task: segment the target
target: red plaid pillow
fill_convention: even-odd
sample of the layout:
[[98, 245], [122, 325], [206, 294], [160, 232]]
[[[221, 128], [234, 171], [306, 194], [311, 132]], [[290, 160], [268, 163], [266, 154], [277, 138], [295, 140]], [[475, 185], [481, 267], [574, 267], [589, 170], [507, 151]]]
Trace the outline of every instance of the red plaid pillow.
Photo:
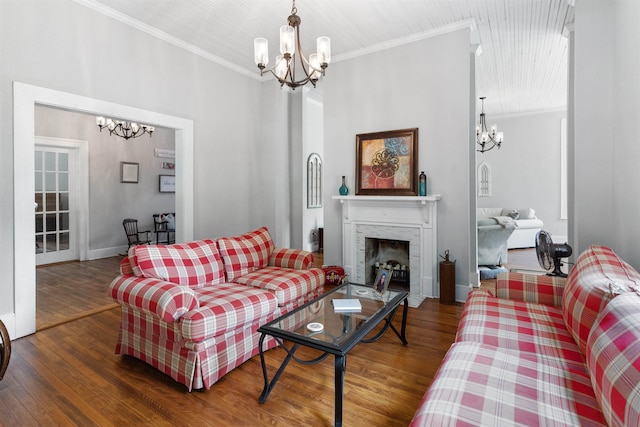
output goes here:
[[636, 290], [640, 285], [640, 274], [615, 254], [613, 250], [607, 247], [594, 245], [586, 249], [579, 257], [566, 282], [562, 299], [562, 309], [566, 325], [583, 353], [586, 353], [586, 344], [589, 333], [599, 313], [615, 295]]
[[182, 244], [166, 245], [140, 245], [135, 247], [134, 256], [130, 258], [140, 272], [143, 277], [154, 278], [182, 285], [187, 285], [193, 288], [198, 288], [206, 285], [225, 283], [224, 271], [221, 258], [214, 240], [201, 240]]
[[596, 397], [600, 404], [605, 420], [609, 426], [640, 426], [640, 296], [634, 293], [627, 293], [615, 297], [604, 309], [593, 327], [587, 343], [587, 362]]
[[268, 265], [276, 267], [289, 268], [299, 270], [307, 270], [314, 267], [314, 257], [312, 253], [298, 249], [282, 248], [275, 248], [270, 257]]
[[270, 256], [274, 249], [274, 244], [267, 228], [262, 227], [254, 231], [238, 236], [221, 238], [217, 240], [218, 246], [224, 262], [224, 266], [228, 281], [234, 281], [234, 279], [267, 266], [269, 261]]

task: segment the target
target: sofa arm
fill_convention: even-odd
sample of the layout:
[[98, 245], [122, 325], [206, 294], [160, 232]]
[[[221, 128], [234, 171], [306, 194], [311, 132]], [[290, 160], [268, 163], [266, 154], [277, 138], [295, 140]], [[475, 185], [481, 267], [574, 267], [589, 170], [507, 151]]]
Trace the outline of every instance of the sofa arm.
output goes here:
[[129, 260], [129, 256], [125, 256], [121, 261], [120, 266], [120, 274], [123, 275], [129, 275], [134, 274], [134, 272]]
[[519, 301], [537, 303], [560, 307], [562, 302], [562, 296], [566, 278], [556, 276], [539, 275], [510, 272], [498, 274], [496, 284], [496, 297]]
[[193, 290], [188, 287], [156, 279], [145, 278], [132, 275], [120, 275], [111, 282], [108, 292], [111, 298], [122, 305], [154, 315], [166, 322], [174, 322], [190, 311], [199, 307], [199, 302]]
[[269, 266], [275, 267], [288, 268], [299, 270], [307, 270], [314, 267], [314, 255], [310, 252], [298, 249], [282, 248], [274, 248], [269, 260]]

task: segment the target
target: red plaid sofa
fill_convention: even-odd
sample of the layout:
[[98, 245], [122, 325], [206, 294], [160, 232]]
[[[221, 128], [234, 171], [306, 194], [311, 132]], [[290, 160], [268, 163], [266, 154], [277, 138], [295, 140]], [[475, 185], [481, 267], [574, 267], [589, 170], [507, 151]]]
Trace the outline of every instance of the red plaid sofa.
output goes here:
[[[122, 317], [116, 353], [135, 357], [151, 365], [186, 386], [188, 390], [204, 388], [208, 389], [224, 375], [259, 352], [259, 335], [256, 331], [258, 327], [322, 294], [324, 290], [324, 275], [321, 269], [313, 268], [313, 254], [300, 250], [275, 247], [267, 228], [263, 227], [252, 232], [239, 236], [168, 245], [142, 245], [132, 247], [122, 262], [120, 273], [109, 286], [109, 295], [122, 306]], [[275, 340], [265, 340], [265, 349], [275, 347]]]
[[443, 361], [412, 420], [411, 426], [640, 426], [640, 274], [608, 248], [593, 245], [580, 255], [567, 279], [509, 273], [499, 275], [496, 287], [497, 297], [487, 290], [477, 290], [470, 293], [461, 317], [455, 342], [445, 356]]

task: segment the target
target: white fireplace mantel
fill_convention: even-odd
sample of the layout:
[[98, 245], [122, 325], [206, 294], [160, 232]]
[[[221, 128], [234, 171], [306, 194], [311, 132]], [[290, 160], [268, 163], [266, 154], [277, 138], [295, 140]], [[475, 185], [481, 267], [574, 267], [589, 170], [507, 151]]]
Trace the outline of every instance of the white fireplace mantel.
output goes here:
[[438, 297], [437, 274], [438, 257], [437, 250], [437, 203], [441, 198], [440, 194], [429, 196], [333, 196], [332, 199], [339, 201], [342, 205], [343, 259], [343, 265], [352, 282], [365, 283], [364, 237], [371, 237], [412, 241], [413, 250], [410, 278], [410, 290], [409, 305], [416, 308], [426, 297]]

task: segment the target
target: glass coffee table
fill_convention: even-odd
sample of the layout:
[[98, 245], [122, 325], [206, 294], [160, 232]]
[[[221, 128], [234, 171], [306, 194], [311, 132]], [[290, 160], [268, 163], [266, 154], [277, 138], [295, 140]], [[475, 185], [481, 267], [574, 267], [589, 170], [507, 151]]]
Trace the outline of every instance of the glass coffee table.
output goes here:
[[[319, 297], [276, 319], [259, 328], [258, 332], [262, 333], [260, 340], [260, 355], [264, 379], [264, 388], [259, 398], [259, 403], [264, 403], [288, 364], [293, 359], [300, 363], [309, 365], [321, 362], [331, 355], [335, 355], [335, 413], [334, 422], [335, 426], [342, 426], [342, 410], [344, 394], [344, 380], [347, 353], [359, 342], [368, 343], [377, 341], [390, 329], [396, 334], [403, 344], [407, 344], [405, 333], [408, 310], [408, 291], [388, 289], [382, 296], [374, 293], [371, 286], [346, 283], [333, 289]], [[268, 336], [273, 337], [288, 354], [270, 382], [268, 376], [263, 349], [264, 340]], [[361, 310], [339, 312], [335, 310], [333, 300], [356, 299], [360, 302]], [[318, 357], [308, 360], [302, 360], [294, 356], [300, 345], [318, 350], [322, 353]], [[400, 331], [391, 323], [401, 303], [404, 303]], [[381, 328], [372, 336], [367, 336], [382, 322]]]

